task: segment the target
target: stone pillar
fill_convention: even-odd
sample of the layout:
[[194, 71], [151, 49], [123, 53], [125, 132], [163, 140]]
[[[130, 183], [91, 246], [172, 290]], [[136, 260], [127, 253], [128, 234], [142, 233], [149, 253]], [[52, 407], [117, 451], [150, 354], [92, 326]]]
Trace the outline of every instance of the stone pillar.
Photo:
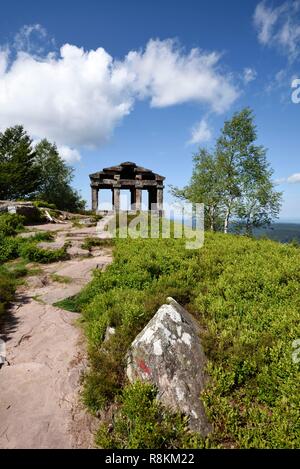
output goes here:
[[136, 200], [136, 190], [135, 188], [131, 188], [130, 190], [131, 196], [131, 210], [135, 210]]
[[93, 211], [97, 211], [98, 209], [98, 189], [94, 187], [91, 187], [92, 195], [92, 209]]
[[113, 188], [111, 189], [112, 195], [112, 209], [114, 209], [114, 189]]
[[115, 211], [119, 211], [120, 209], [120, 188], [114, 188], [113, 191], [113, 199], [114, 209]]
[[157, 192], [156, 188], [152, 188], [148, 189], [148, 210], [157, 210]]
[[163, 188], [157, 188], [157, 210], [162, 211], [163, 211]]
[[135, 191], [136, 197], [136, 201], [135, 206], [136, 204], [136, 210], [139, 211], [141, 210], [142, 196], [142, 190], [140, 188], [136, 188]]

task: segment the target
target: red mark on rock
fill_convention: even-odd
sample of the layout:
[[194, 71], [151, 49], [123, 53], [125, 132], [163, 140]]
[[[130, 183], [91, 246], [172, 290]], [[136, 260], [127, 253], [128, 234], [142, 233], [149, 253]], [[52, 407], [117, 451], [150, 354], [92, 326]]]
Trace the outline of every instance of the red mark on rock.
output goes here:
[[147, 366], [144, 360], [140, 359], [138, 361], [137, 359], [137, 364], [142, 371], [148, 374], [152, 373], [151, 372], [151, 369]]

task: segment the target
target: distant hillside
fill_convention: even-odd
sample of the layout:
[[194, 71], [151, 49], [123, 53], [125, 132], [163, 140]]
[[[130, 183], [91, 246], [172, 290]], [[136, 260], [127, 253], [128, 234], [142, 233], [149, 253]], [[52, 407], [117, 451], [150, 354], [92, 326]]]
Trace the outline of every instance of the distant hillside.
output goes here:
[[254, 230], [254, 234], [256, 238], [266, 237], [270, 239], [285, 243], [287, 243], [293, 240], [296, 240], [300, 242], [300, 223], [273, 223], [269, 228], [265, 229], [258, 229]]

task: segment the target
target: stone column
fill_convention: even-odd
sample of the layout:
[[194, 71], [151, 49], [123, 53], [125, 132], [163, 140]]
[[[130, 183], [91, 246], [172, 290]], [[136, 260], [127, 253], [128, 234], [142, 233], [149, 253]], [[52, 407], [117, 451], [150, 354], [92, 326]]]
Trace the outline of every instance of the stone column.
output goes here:
[[131, 210], [135, 210], [136, 200], [136, 190], [135, 188], [131, 188], [130, 190], [131, 196]]
[[93, 211], [97, 211], [98, 209], [98, 189], [94, 187], [91, 187], [92, 195], [92, 209]]
[[163, 188], [157, 188], [157, 209], [160, 211], [164, 210], [163, 209]]
[[114, 188], [113, 191], [113, 199], [114, 209], [115, 211], [119, 211], [120, 209], [120, 188]]
[[141, 210], [142, 196], [142, 190], [140, 188], [136, 188], [135, 192], [136, 194], [136, 201], [135, 206], [136, 204], [136, 210], [139, 211]]
[[148, 210], [157, 210], [157, 192], [156, 188], [152, 188], [148, 189]]

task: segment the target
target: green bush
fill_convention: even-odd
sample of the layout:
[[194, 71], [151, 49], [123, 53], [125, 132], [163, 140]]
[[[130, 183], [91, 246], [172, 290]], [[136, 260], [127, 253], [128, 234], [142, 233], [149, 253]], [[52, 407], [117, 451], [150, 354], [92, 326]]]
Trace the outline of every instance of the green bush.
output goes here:
[[5, 262], [9, 260], [17, 258], [19, 255], [19, 248], [21, 241], [17, 238], [4, 236], [0, 231], [0, 264]]
[[47, 208], [55, 210], [57, 209], [56, 205], [53, 203], [49, 203], [45, 201], [41, 200], [37, 200], [33, 202], [33, 205], [37, 207], [38, 208], [42, 207], [43, 208]]
[[114, 423], [112, 432], [110, 433], [106, 424], [102, 424], [97, 432], [96, 441], [97, 445], [104, 449], [152, 449], [159, 448], [163, 449], [168, 448], [177, 449], [199, 447], [203, 444], [199, 436], [188, 431], [187, 426], [187, 420], [182, 415], [173, 413], [163, 407], [156, 398], [157, 391], [152, 385], [138, 382], [125, 387], [119, 400], [119, 408], [114, 418]]
[[31, 262], [44, 263], [50, 263], [59, 261], [69, 259], [69, 254], [67, 253], [67, 249], [68, 245], [67, 244], [61, 248], [50, 250], [46, 249], [37, 247], [35, 242], [26, 242], [21, 245], [19, 252], [21, 256]]
[[16, 282], [14, 280], [12, 275], [2, 266], [0, 268], [0, 320], [1, 322], [1, 318], [5, 312], [8, 304], [13, 300], [14, 295], [16, 286]]
[[25, 217], [17, 214], [11, 214], [5, 213], [0, 215], [0, 234], [1, 234], [5, 236], [12, 236], [23, 229], [24, 227]]
[[113, 239], [105, 238], [106, 239], [99, 238], [93, 237], [95, 238], [86, 238], [84, 242], [81, 246], [82, 249], [86, 249], [90, 251], [91, 251], [93, 247], [109, 247], [113, 245], [114, 243]]
[[50, 242], [54, 240], [54, 234], [48, 231], [44, 231], [46, 232], [38, 232], [29, 238], [28, 239], [33, 242]]
[[[125, 356], [130, 343], [142, 329], [168, 296], [172, 296], [190, 311], [198, 320], [202, 331], [202, 340], [208, 360], [209, 386], [201, 398], [204, 403], [215, 430], [204, 444], [216, 447], [257, 448], [294, 448], [300, 446], [300, 427], [298, 411], [300, 407], [299, 380], [299, 365], [292, 361], [292, 342], [300, 337], [299, 308], [300, 248], [267, 240], [258, 240], [230, 235], [206, 233], [204, 248], [196, 250], [186, 250], [184, 240], [166, 239], [116, 239], [114, 250], [114, 262], [103, 272], [96, 271], [93, 280], [76, 298], [76, 311], [81, 311], [83, 324], [88, 338], [92, 368], [85, 380], [84, 400], [95, 413], [119, 396], [126, 381], [124, 375]], [[106, 326], [116, 326], [116, 334], [103, 343]]]

